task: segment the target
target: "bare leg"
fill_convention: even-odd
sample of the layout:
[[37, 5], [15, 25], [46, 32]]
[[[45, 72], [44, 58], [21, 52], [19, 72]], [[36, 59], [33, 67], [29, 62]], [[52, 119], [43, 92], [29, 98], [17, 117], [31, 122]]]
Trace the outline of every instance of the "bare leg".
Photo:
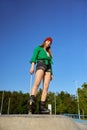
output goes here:
[[36, 96], [38, 88], [40, 84], [42, 79], [43, 79], [44, 73], [44, 71], [42, 70], [37, 70], [35, 76], [34, 84], [31, 91], [31, 95], [32, 95]]
[[43, 91], [42, 92], [41, 101], [46, 101], [46, 99], [48, 91], [49, 84], [51, 79], [51, 75], [50, 72], [46, 72], [44, 76], [43, 83]]
[[39, 105], [39, 113], [42, 114], [49, 114], [50, 112], [51, 111], [47, 108], [46, 107], [46, 101], [48, 90], [49, 84], [51, 79], [51, 75], [50, 72], [45, 72], [44, 78], [43, 81], [43, 89], [41, 99], [41, 101]]

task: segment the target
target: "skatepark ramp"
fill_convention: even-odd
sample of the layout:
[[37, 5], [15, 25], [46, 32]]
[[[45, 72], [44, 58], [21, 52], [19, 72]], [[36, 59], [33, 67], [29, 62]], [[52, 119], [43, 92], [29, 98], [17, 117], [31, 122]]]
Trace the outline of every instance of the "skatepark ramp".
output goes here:
[[87, 130], [87, 125], [83, 125], [78, 123], [76, 123], [70, 118], [65, 116], [57, 115], [0, 115], [0, 130]]

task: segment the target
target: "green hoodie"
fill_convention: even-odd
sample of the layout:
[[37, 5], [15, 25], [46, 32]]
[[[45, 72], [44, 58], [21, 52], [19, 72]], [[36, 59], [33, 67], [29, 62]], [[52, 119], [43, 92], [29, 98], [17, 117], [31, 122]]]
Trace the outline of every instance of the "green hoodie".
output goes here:
[[[34, 62], [35, 63], [42, 60], [45, 60], [45, 64], [48, 65], [49, 63], [52, 64], [53, 62], [52, 61], [52, 57], [47, 55], [47, 52], [40, 46], [39, 46], [35, 48], [33, 54], [33, 55], [30, 61], [31, 63]], [[51, 74], [52, 72], [52, 65], [51, 67]]]

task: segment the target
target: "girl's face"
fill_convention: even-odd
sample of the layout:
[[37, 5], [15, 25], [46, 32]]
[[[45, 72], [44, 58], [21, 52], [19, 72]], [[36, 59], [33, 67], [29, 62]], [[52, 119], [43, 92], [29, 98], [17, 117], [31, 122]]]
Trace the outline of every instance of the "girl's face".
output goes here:
[[48, 40], [46, 41], [45, 42], [45, 46], [46, 48], [50, 46], [51, 44], [52, 43]]

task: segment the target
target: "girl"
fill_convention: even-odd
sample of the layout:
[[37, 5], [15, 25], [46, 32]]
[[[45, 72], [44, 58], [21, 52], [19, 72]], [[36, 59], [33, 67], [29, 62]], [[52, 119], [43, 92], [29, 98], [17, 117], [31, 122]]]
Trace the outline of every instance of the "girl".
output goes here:
[[52, 43], [52, 39], [53, 38], [50, 37], [46, 38], [42, 44], [34, 49], [34, 52], [30, 62], [31, 62], [30, 74], [33, 74], [34, 72], [34, 67], [36, 63], [36, 70], [34, 83], [31, 91], [29, 102], [29, 111], [30, 113], [34, 113], [35, 108], [35, 104], [36, 100], [35, 99], [37, 92], [39, 86], [42, 80], [43, 80], [43, 88], [42, 92], [41, 99], [39, 106], [39, 113], [42, 114], [46, 114], [50, 113], [50, 110], [46, 108], [45, 104], [46, 102], [47, 95], [49, 84], [52, 79], [52, 58], [51, 47], [50, 47]]

